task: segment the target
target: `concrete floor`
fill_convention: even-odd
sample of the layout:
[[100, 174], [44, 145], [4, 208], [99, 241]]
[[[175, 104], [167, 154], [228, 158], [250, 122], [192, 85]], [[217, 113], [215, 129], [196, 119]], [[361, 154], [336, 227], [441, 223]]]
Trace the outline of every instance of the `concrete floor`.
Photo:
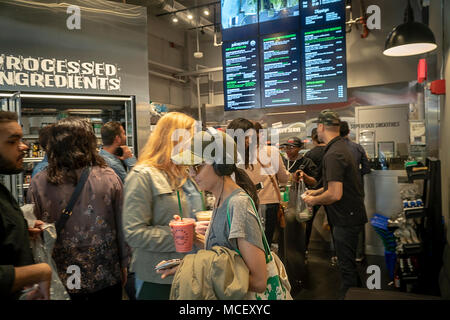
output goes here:
[[[294, 280], [293, 287], [291, 294], [295, 300], [333, 300], [338, 299], [340, 283], [341, 282], [338, 267], [331, 264], [331, 251], [326, 249], [329, 243], [315, 241], [311, 242], [308, 261], [305, 267], [306, 268], [305, 277], [300, 283]], [[388, 284], [391, 282], [385, 263], [384, 256], [372, 256], [368, 255], [362, 263], [358, 263], [358, 269], [363, 287], [366, 288], [366, 283], [369, 276], [367, 273], [367, 267], [371, 265], [376, 265], [380, 267], [381, 273], [381, 290], [396, 290], [393, 286]]]

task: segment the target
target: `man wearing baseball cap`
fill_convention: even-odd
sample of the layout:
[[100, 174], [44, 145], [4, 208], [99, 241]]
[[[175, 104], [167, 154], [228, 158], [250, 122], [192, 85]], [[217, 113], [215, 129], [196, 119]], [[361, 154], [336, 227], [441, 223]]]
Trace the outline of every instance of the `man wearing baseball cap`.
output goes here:
[[304, 144], [300, 138], [296, 137], [292, 137], [288, 139], [286, 143], [281, 144], [280, 147], [286, 151], [287, 159], [283, 157], [283, 161], [286, 168], [290, 173], [296, 173], [302, 177], [307, 185], [311, 187], [315, 186], [317, 183], [318, 169], [312, 160], [298, 153], [304, 148]]
[[322, 163], [322, 174], [323, 188], [316, 190], [308, 190], [304, 201], [311, 206], [325, 205], [329, 223], [331, 227], [342, 281], [341, 285], [340, 298], [343, 299], [349, 287], [358, 287], [359, 278], [355, 261], [359, 233], [361, 229], [368, 220], [365, 209], [362, 188], [354, 160], [345, 142], [339, 133], [340, 121], [338, 114], [330, 110], [325, 110], [320, 113], [317, 122], [317, 131], [320, 140], [327, 144]]

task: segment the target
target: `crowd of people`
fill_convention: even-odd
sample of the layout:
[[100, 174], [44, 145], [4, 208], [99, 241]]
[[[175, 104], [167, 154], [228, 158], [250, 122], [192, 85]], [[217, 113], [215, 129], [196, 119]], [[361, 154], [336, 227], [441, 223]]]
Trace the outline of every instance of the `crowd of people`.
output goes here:
[[[40, 236], [44, 225], [54, 223], [58, 234], [52, 254], [60, 280], [65, 284], [69, 281], [71, 265], [80, 267], [79, 287], [67, 286], [66, 290], [72, 300], [121, 300], [125, 291], [128, 299], [170, 299], [174, 276], [182, 266], [157, 271], [154, 267], [172, 259], [180, 259], [203, 250], [210, 252], [222, 247], [238, 253], [248, 270], [248, 283], [242, 284], [244, 291], [260, 293], [266, 291], [267, 281], [265, 238], [270, 247], [277, 232], [279, 252], [283, 252], [283, 215], [280, 185], [295, 184], [302, 179], [309, 189], [304, 195], [304, 200], [312, 210], [313, 218], [307, 222], [304, 248], [308, 251], [314, 217], [321, 206], [325, 207], [342, 278], [341, 299], [349, 288], [359, 285], [355, 262], [363, 257], [365, 213], [362, 175], [370, 172], [364, 150], [348, 138], [348, 124], [341, 121], [335, 112], [325, 110], [318, 116], [317, 125], [311, 135], [314, 147], [304, 155], [305, 142], [294, 136], [278, 147], [267, 144], [260, 123], [241, 118], [232, 121], [226, 129], [254, 133], [246, 136], [244, 154], [238, 147], [238, 138], [212, 128], [196, 132], [195, 120], [184, 113], [170, 112], [160, 119], [137, 160], [126, 145], [125, 130], [119, 122], [107, 122], [101, 129], [103, 146], [97, 152], [97, 140], [91, 124], [85, 119], [69, 117], [40, 130], [40, 143], [47, 153], [44, 160], [35, 167], [26, 199], [34, 207], [35, 225], [28, 226], [17, 202], [6, 188], [0, 184], [0, 296], [9, 299], [49, 299], [52, 270], [47, 263], [36, 263], [29, 246], [32, 240]], [[0, 175], [13, 175], [22, 171], [24, 154], [28, 147], [23, 141], [22, 130], [16, 114], [0, 110]], [[195, 226], [196, 239], [193, 251], [185, 253], [177, 252], [169, 223], [177, 214], [184, 218], [195, 218], [195, 213], [205, 210], [205, 193], [212, 193], [215, 201], [210, 222], [198, 221]], [[172, 139], [177, 129], [190, 132], [190, 147], [183, 147], [184, 141]], [[276, 166], [260, 158], [261, 153], [276, 162]], [[201, 148], [194, 149], [195, 141], [200, 141]], [[211, 149], [225, 152], [208, 154]], [[362, 248], [357, 258], [358, 242]], [[228, 263], [235, 261], [230, 255]], [[287, 156], [280, 155], [280, 148]]]

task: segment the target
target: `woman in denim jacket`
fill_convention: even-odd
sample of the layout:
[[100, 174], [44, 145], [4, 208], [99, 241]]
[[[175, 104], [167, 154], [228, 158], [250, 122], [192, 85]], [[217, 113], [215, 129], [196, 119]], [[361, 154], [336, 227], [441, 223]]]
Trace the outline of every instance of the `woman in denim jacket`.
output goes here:
[[169, 224], [175, 214], [181, 215], [185, 218], [195, 218], [195, 212], [203, 210], [203, 204], [202, 195], [193, 181], [188, 175], [187, 167], [175, 165], [171, 160], [172, 151], [180, 141], [172, 139], [177, 130], [183, 129], [192, 134], [194, 130], [195, 120], [187, 115], [175, 112], [170, 112], [159, 120], [134, 168], [128, 175], [125, 181], [125, 189], [123, 213], [124, 233], [127, 242], [133, 250], [133, 256], [131, 268], [136, 274], [137, 282], [137, 298], [141, 300], [169, 299], [171, 285], [173, 277], [163, 279], [155, 272], [154, 267], [162, 260], [181, 258], [186, 254], [176, 252], [174, 242]]

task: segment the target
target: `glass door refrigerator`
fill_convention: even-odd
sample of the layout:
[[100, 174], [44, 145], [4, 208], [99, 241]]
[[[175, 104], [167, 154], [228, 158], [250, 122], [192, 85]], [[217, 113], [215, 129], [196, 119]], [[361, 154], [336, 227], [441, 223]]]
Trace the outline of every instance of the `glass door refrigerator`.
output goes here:
[[24, 204], [26, 193], [30, 183], [32, 171], [35, 165], [44, 159], [45, 152], [39, 144], [39, 131], [44, 127], [66, 117], [73, 116], [88, 119], [91, 123], [97, 138], [98, 148], [102, 145], [100, 130], [103, 124], [110, 121], [117, 121], [123, 124], [127, 137], [127, 144], [137, 158], [137, 147], [136, 127], [136, 108], [134, 96], [104, 96], [82, 95], [37, 94], [31, 93], [0, 93], [0, 105], [2, 110], [16, 112], [23, 130], [23, 140], [29, 147], [28, 153], [24, 159], [24, 171], [20, 174], [8, 176], [0, 176], [0, 181], [9, 189], [20, 205]]

